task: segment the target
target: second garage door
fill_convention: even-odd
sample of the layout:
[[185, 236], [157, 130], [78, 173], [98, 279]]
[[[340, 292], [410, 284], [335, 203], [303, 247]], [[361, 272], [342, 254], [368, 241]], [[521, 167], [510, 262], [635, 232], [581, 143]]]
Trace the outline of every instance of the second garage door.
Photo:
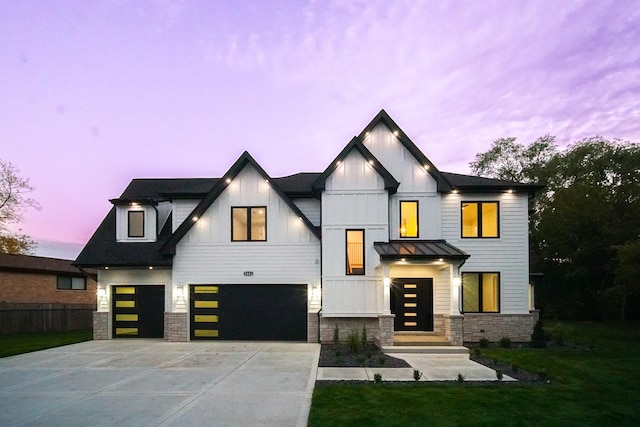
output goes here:
[[307, 341], [307, 285], [278, 284], [274, 285], [253, 285], [190, 285], [190, 295], [191, 325], [190, 329], [191, 339], [253, 340]]

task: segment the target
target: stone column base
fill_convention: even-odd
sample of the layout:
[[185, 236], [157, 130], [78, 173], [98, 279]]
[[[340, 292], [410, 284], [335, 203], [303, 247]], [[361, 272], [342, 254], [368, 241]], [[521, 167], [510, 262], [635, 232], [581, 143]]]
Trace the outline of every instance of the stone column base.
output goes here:
[[109, 321], [108, 323], [109, 316], [109, 312], [93, 312], [93, 340], [109, 340]]
[[379, 315], [378, 318], [379, 327], [377, 339], [377, 344], [379, 347], [388, 346], [392, 346], [394, 338], [394, 326], [395, 314], [390, 314], [388, 315]]
[[307, 325], [308, 329], [307, 334], [307, 342], [312, 343], [319, 343], [319, 309], [308, 312], [308, 321]]
[[188, 341], [188, 313], [184, 312], [174, 313], [176, 312], [164, 312], [164, 339], [171, 342], [184, 342]]
[[448, 341], [454, 346], [462, 346], [464, 341], [463, 330], [463, 323], [464, 315], [443, 315], [444, 325], [444, 334]]

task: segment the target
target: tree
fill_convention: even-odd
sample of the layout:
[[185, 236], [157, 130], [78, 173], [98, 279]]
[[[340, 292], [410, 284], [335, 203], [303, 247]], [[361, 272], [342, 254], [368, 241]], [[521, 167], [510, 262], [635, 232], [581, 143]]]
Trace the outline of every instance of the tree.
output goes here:
[[560, 153], [556, 148], [551, 137], [547, 136], [538, 140], [527, 147], [517, 144], [513, 138], [497, 140], [487, 153], [478, 154], [471, 165], [474, 172], [504, 179], [518, 179], [524, 182], [535, 182], [547, 185], [534, 199], [531, 225], [532, 267], [545, 274], [536, 292], [541, 307], [548, 314], [577, 318], [606, 318], [616, 311], [623, 315], [629, 293], [618, 291], [626, 289], [616, 280], [617, 272], [616, 248], [640, 237], [640, 171], [640, 146], [617, 140], [609, 141], [599, 137], [590, 138], [577, 142]]
[[616, 272], [616, 286], [611, 290], [619, 293], [621, 306], [620, 308], [621, 314], [621, 320], [626, 320], [626, 312], [629, 299], [633, 296], [640, 294], [640, 238], [626, 243], [616, 248], [617, 252], [616, 261], [617, 261]]
[[36, 244], [33, 240], [19, 230], [18, 232], [11, 231], [9, 226], [13, 224], [17, 224], [22, 223], [24, 212], [28, 208], [33, 208], [39, 211], [40, 207], [37, 201], [27, 195], [35, 189], [30, 184], [28, 179], [20, 177], [20, 170], [10, 162], [6, 162], [0, 159], [0, 253], [9, 253], [28, 254], [34, 251]]

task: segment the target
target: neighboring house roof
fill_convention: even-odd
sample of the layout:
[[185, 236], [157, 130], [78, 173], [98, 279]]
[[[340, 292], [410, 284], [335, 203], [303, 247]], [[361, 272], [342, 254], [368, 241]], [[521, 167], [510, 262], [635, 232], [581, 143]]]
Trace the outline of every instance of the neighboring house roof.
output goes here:
[[113, 207], [83, 249], [75, 261], [74, 265], [94, 267], [107, 267], [111, 266], [128, 267], [171, 267], [172, 261], [170, 257], [165, 257], [160, 253], [160, 249], [171, 236], [171, 228], [172, 218], [170, 214], [158, 236], [156, 242], [116, 242], [116, 230], [115, 207]]
[[[83, 274], [78, 268], [72, 265], [73, 261], [61, 259], [26, 255], [0, 253], [0, 271], [5, 271], [27, 273], [62, 274], [69, 275], [82, 276]], [[96, 275], [94, 270], [85, 272], [90, 275]]]
[[253, 158], [246, 150], [221, 179], [216, 182], [209, 192], [180, 225], [169, 239], [161, 248], [161, 252], [165, 254], [175, 254], [175, 246], [190, 229], [195, 223], [192, 218], [200, 218], [227, 187], [234, 178], [248, 165], [252, 166], [260, 175], [264, 179], [271, 185], [271, 187], [303, 222], [318, 239], [320, 238], [320, 230], [311, 223], [308, 219], [291, 200], [269, 176]]
[[383, 260], [416, 259], [424, 260], [447, 259], [456, 259], [463, 260], [469, 258], [468, 254], [443, 240], [422, 240], [400, 241], [395, 241], [387, 242], [374, 242], [375, 249]]
[[420, 165], [422, 165], [435, 180], [437, 184], [437, 190], [440, 192], [447, 192], [452, 190], [451, 186], [447, 179], [423, 153], [416, 145], [391, 118], [383, 108], [363, 130], [358, 137], [363, 141], [374, 128], [380, 123], [384, 124], [414, 157]]
[[358, 151], [373, 168], [383, 179], [385, 188], [390, 194], [394, 194], [400, 184], [380, 162], [364, 145], [358, 137], [354, 137], [350, 142], [330, 164], [325, 170], [312, 184], [313, 189], [317, 191], [325, 190], [326, 180], [341, 164], [349, 154], [354, 150]]

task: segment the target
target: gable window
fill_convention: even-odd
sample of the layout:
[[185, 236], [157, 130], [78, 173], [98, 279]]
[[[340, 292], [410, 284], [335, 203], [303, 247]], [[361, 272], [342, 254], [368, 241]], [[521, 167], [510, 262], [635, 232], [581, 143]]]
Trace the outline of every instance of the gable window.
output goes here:
[[86, 279], [83, 277], [61, 276], [57, 276], [57, 289], [62, 290], [86, 290]]
[[232, 207], [232, 241], [266, 241], [266, 207]]
[[364, 230], [346, 230], [346, 275], [365, 275], [364, 264]]
[[418, 201], [400, 201], [400, 237], [407, 238], [414, 238], [418, 237]]
[[144, 233], [145, 223], [145, 212], [136, 210], [137, 211], [128, 211], [128, 237], [145, 237]]
[[500, 283], [499, 273], [462, 273], [462, 302], [463, 312], [468, 313], [499, 313], [499, 281]]
[[498, 202], [462, 202], [462, 238], [495, 238], [499, 237], [499, 206]]

